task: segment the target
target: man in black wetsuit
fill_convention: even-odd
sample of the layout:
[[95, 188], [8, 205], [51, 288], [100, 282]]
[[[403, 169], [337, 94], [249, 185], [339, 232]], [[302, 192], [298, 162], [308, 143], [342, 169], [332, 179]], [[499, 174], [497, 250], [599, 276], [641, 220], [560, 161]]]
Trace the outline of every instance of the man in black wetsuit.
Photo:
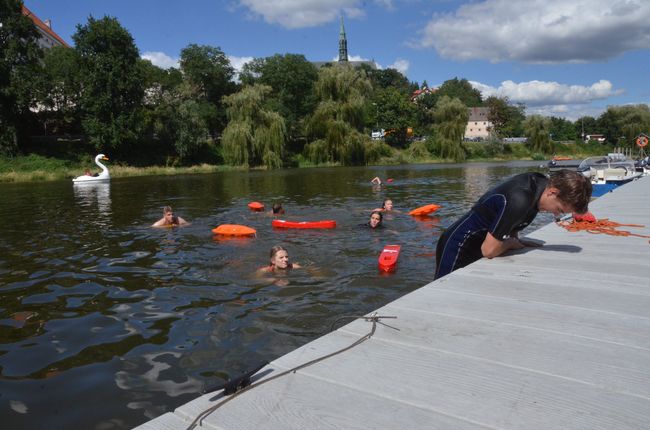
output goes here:
[[516, 175], [483, 195], [470, 211], [448, 228], [439, 239], [436, 250], [436, 267], [435, 280], [484, 257], [491, 259], [509, 250], [538, 245], [518, 238], [518, 232], [530, 224], [539, 211], [552, 213], [557, 217], [562, 213], [583, 213], [587, 211], [592, 190], [591, 181], [579, 173], [567, 170], [559, 170], [548, 177], [539, 173], [527, 173]]

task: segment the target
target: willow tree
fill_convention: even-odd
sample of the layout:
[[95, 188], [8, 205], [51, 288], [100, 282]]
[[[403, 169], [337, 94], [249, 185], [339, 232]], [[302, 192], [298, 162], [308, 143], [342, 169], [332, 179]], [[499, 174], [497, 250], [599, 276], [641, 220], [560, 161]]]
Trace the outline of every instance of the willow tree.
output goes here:
[[434, 116], [437, 150], [439, 156], [443, 158], [450, 158], [460, 162], [465, 159], [466, 155], [462, 145], [464, 134], [469, 116], [468, 108], [459, 99], [443, 96], [436, 104], [433, 116]]
[[365, 163], [365, 143], [370, 139], [363, 135], [365, 94], [369, 94], [372, 89], [371, 85], [364, 73], [347, 66], [325, 67], [319, 71], [319, 78], [315, 86], [315, 90], [319, 103], [314, 113], [306, 122], [306, 133], [310, 143], [305, 146], [304, 154], [311, 162], [342, 162], [349, 165]]
[[281, 168], [284, 154], [287, 136], [285, 121], [278, 113], [267, 110], [264, 105], [266, 99], [273, 90], [270, 86], [256, 84], [251, 86], [245, 86], [241, 91], [223, 98], [229, 122], [222, 135], [223, 156], [226, 163], [231, 165], [252, 166], [264, 165], [268, 168]]
[[552, 153], [554, 150], [554, 145], [550, 138], [551, 122], [549, 118], [538, 115], [532, 115], [527, 117], [524, 123], [524, 132], [527, 139], [527, 143], [531, 150], [548, 154]]

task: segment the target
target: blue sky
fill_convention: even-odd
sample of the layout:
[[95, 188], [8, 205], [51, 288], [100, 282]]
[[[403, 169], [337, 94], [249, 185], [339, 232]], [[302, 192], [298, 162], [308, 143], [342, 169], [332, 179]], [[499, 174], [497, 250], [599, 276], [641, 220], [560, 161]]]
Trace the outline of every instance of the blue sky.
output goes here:
[[77, 24], [85, 24], [89, 16], [100, 18], [106, 15], [114, 17], [131, 33], [143, 57], [162, 67], [176, 65], [182, 49], [191, 43], [221, 47], [236, 68], [253, 58], [289, 53], [303, 54], [310, 61], [326, 61], [336, 58], [338, 51], [339, 18], [343, 15], [351, 59], [373, 60], [380, 68], [397, 68], [412, 81], [436, 86], [453, 77], [466, 78], [485, 95], [508, 96], [511, 101], [526, 103], [528, 113], [559, 116], [574, 120], [583, 115], [599, 116], [609, 105], [646, 104], [650, 102], [650, 0], [334, 0], [87, 0], [25, 0], [25, 5], [43, 20], [51, 19], [54, 31], [71, 44]]

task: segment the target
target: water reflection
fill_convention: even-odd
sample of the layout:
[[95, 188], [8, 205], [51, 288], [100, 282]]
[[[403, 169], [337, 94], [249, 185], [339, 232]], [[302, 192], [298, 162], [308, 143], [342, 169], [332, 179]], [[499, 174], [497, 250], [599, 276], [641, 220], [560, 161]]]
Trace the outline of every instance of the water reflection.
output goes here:
[[84, 212], [88, 214], [88, 209], [96, 209], [94, 219], [91, 212], [91, 219], [95, 221], [95, 226], [105, 227], [110, 225], [111, 207], [110, 182], [81, 182], [73, 184], [74, 197], [77, 204], [85, 209]]

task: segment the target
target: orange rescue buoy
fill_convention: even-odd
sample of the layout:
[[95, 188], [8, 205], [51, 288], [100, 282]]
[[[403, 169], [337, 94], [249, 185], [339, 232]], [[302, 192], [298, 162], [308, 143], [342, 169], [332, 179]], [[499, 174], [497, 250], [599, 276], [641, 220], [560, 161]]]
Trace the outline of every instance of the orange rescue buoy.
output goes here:
[[252, 236], [256, 234], [256, 230], [252, 228], [246, 226], [233, 224], [223, 224], [211, 230], [214, 234], [230, 236]]
[[263, 203], [257, 202], [250, 202], [248, 205], [249, 208], [254, 211], [263, 211], [265, 207]]
[[436, 211], [442, 206], [435, 204], [429, 204], [431, 205], [426, 205], [415, 209], [409, 212], [409, 215], [416, 216], [422, 216]]

